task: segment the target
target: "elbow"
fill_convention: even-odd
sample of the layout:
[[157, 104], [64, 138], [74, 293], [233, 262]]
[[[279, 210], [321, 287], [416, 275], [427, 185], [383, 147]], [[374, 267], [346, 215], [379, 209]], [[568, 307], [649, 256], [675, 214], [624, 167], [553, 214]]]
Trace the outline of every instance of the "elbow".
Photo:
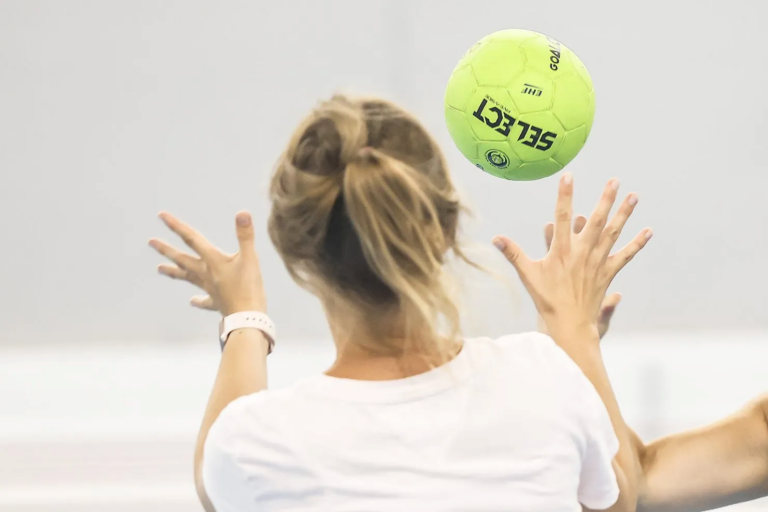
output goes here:
[[194, 480], [196, 492], [201, 504], [206, 512], [216, 512], [204, 488], [203, 473], [202, 454], [198, 455], [196, 453], [194, 464]]
[[765, 394], [753, 402], [752, 411], [764, 429], [763, 446], [768, 452], [768, 394]]
[[195, 489], [198, 496], [202, 501], [206, 495], [203, 482], [202, 469], [201, 463], [196, 458], [194, 465], [194, 479]]
[[764, 394], [758, 401], [758, 406], [762, 415], [762, 419], [768, 428], [768, 394]]

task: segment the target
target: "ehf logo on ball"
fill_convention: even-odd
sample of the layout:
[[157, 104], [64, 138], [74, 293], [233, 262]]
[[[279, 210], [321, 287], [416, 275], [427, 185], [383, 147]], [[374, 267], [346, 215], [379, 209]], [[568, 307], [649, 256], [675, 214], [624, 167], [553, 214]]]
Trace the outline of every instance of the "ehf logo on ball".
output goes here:
[[505, 169], [510, 165], [510, 160], [508, 156], [504, 153], [495, 149], [493, 149], [486, 152], [485, 156], [487, 161], [494, 167], [498, 169]]
[[495, 176], [512, 180], [536, 180], [555, 174], [575, 158], [586, 142], [594, 119], [595, 99], [592, 81], [584, 65], [572, 51], [555, 39], [533, 31], [513, 29], [496, 32], [475, 43], [459, 62], [449, 80], [445, 96], [445, 117], [449, 132], [459, 150], [476, 166]]

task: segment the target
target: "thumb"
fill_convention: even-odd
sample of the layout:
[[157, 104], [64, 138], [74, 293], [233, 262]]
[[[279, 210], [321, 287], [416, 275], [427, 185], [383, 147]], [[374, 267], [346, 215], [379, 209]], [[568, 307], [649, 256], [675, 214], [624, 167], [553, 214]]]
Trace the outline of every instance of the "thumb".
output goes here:
[[602, 309], [615, 309], [622, 299], [622, 295], [619, 293], [614, 293], [609, 296], [605, 297], [602, 304]]
[[518, 273], [522, 273], [527, 265], [530, 263], [530, 260], [521, 248], [513, 241], [505, 237], [498, 236], [493, 239], [494, 246], [501, 251], [507, 260], [511, 263]]
[[241, 211], [236, 216], [236, 231], [241, 253], [246, 252], [255, 253], [254, 241], [255, 243], [255, 237], [252, 218], [249, 212]]
[[615, 293], [605, 298], [601, 306], [600, 316], [599, 320], [606, 323], [610, 322], [615, 310], [622, 298], [621, 294]]
[[198, 296], [191, 297], [190, 304], [194, 307], [202, 309], [209, 310], [214, 310], [216, 309], [212, 299], [210, 296]]

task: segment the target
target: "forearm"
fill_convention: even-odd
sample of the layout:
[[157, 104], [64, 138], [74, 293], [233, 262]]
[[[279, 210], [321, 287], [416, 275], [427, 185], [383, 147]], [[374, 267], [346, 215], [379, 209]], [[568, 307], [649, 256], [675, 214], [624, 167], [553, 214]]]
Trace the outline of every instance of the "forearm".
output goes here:
[[615, 459], [615, 466], [618, 466], [617, 477], [621, 491], [619, 501], [611, 510], [631, 511], [635, 510], [637, 498], [637, 483], [639, 466], [629, 430], [622, 416], [603, 361], [598, 342], [598, 334], [596, 330], [586, 329], [581, 332], [570, 332], [563, 334], [554, 333], [553, 337], [563, 349], [580, 368], [596, 389], [607, 410], [615, 433], [619, 442], [619, 450]]
[[642, 453], [642, 484], [639, 499], [639, 510], [646, 512], [695, 512], [708, 510], [768, 496], [768, 395], [750, 404], [728, 418], [707, 427], [666, 437], [646, 445]]
[[240, 329], [231, 333], [223, 352], [215, 382], [206, 408], [196, 443], [194, 467], [195, 467], [195, 481], [198, 494], [205, 509], [209, 512], [214, 510], [203, 489], [202, 474], [203, 450], [209, 430], [223, 409], [237, 398], [267, 389], [267, 374], [266, 361], [269, 345], [268, 341], [262, 332], [255, 329]]

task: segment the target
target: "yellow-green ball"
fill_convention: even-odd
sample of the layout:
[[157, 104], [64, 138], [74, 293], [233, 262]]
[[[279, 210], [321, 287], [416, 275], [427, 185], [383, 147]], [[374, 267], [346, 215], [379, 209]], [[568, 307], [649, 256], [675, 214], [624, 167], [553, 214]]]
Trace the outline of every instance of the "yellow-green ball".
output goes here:
[[458, 63], [449, 80], [445, 96], [445, 118], [449, 132], [459, 150], [477, 167], [497, 177], [519, 181], [541, 179], [557, 173], [575, 157], [586, 143], [594, 119], [595, 98], [592, 80], [585, 66], [572, 51], [554, 39], [533, 31], [513, 29], [493, 33], [475, 44]]

